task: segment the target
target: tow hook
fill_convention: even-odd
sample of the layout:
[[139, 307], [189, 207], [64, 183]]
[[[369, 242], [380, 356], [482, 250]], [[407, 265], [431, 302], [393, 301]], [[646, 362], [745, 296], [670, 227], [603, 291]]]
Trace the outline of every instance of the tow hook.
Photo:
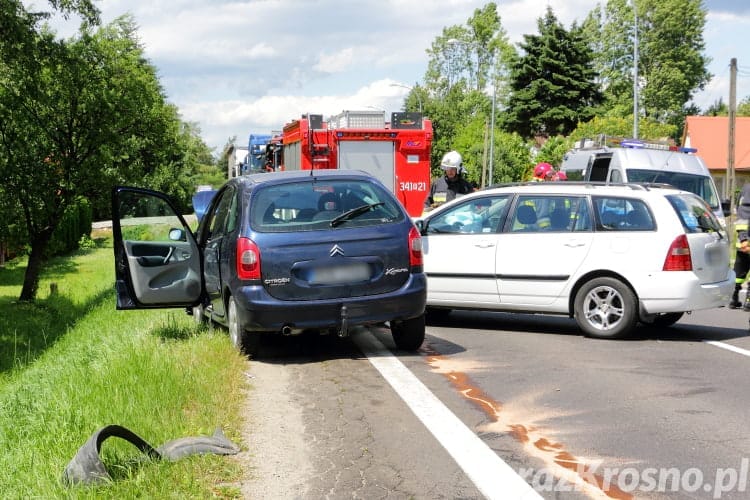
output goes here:
[[341, 307], [341, 325], [338, 332], [338, 336], [341, 338], [347, 337], [349, 333], [348, 321], [347, 316], [347, 308], [345, 305]]

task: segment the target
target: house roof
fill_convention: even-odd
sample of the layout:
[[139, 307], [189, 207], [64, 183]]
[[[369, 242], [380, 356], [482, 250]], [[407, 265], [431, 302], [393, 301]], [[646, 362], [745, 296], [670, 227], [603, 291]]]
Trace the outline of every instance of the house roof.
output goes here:
[[[705, 161], [710, 170], [726, 170], [728, 159], [728, 147], [729, 125], [727, 116], [687, 116], [682, 144], [686, 147], [697, 148], [697, 154]], [[736, 117], [735, 126], [735, 145], [734, 160], [735, 170], [742, 170], [750, 172], [750, 117]]]

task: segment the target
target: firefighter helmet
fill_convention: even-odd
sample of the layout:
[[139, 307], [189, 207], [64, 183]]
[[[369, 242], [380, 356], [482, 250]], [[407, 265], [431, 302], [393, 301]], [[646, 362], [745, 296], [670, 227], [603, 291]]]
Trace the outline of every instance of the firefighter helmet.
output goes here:
[[545, 162], [541, 162], [536, 165], [534, 170], [534, 174], [533, 174], [536, 179], [542, 180], [546, 180], [546, 176], [554, 172], [554, 170], [551, 164]]
[[462, 156], [458, 152], [454, 151], [450, 151], [443, 156], [440, 165], [443, 170], [450, 168], [456, 168], [459, 174], [462, 170]]

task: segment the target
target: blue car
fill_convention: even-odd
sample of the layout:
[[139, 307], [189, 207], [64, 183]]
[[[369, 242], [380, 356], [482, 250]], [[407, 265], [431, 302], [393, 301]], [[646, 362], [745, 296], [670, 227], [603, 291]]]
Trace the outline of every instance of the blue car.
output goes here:
[[232, 343], [248, 355], [256, 355], [263, 335], [267, 333], [291, 335], [311, 330], [347, 336], [352, 327], [388, 322], [397, 348], [405, 350], [418, 350], [425, 337], [426, 279], [423, 270], [421, 237], [405, 209], [384, 185], [367, 173], [348, 170], [268, 172], [234, 178], [217, 191], [194, 233], [163, 194], [145, 189], [121, 186], [113, 188], [113, 225], [116, 278], [117, 309], [184, 307], [199, 323], [208, 320], [227, 326]]

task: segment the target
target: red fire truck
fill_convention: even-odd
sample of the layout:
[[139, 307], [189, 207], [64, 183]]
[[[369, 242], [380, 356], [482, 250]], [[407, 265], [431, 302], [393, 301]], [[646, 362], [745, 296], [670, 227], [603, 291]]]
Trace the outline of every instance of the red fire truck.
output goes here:
[[419, 113], [401, 112], [392, 113], [390, 122], [385, 122], [385, 111], [345, 111], [324, 121], [322, 115], [307, 114], [285, 125], [282, 132], [283, 158], [281, 168], [285, 170], [334, 169], [346, 169], [363, 170], [374, 176], [395, 193], [411, 216], [420, 216], [423, 210], [423, 204], [430, 187], [430, 154], [433, 135], [431, 122]]

